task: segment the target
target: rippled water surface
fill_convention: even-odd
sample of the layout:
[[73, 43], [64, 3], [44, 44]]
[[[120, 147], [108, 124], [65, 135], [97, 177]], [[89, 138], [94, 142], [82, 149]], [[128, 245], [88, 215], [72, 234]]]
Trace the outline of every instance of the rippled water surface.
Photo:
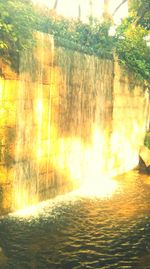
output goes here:
[[136, 172], [130, 172], [129, 174], [119, 177], [117, 180], [119, 186], [115, 193], [109, 198], [104, 198], [71, 194], [41, 204], [37, 211], [32, 212], [30, 216], [11, 215], [0, 219], [0, 269], [80, 269], [85, 268], [89, 269], [93, 268], [110, 269], [150, 269], [150, 176], [140, 175]]

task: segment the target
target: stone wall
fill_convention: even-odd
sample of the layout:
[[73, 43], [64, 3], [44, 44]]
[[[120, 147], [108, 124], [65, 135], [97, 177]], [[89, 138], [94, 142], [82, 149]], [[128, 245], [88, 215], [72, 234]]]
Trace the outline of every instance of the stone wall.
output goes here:
[[144, 95], [139, 86], [130, 92], [128, 88], [129, 84], [128, 79], [124, 77], [117, 63], [105, 60], [71, 51], [67, 51], [63, 48], [54, 48], [53, 37], [38, 34], [38, 46], [34, 55], [29, 54], [21, 56], [19, 77], [14, 74], [7, 68], [3, 66], [5, 77], [0, 79], [0, 206], [1, 214], [33, 204], [79, 185], [82, 181], [91, 180], [101, 174], [108, 173], [112, 176], [129, 170], [136, 166], [138, 162], [139, 146], [143, 144], [145, 116], [146, 110]]
[[130, 76], [128, 78], [115, 60], [114, 65], [114, 76], [113, 99], [113, 131], [111, 140], [112, 148], [112, 153], [114, 165], [114, 170], [116, 174], [133, 169], [137, 165], [139, 157], [139, 150], [143, 143], [145, 135], [146, 129], [146, 121], [148, 110], [148, 97], [146, 93], [144, 93], [142, 88], [134, 83]]
[[6, 210], [10, 210], [10, 206], [12, 201], [12, 192], [13, 172], [13, 168], [15, 160], [14, 159], [15, 146], [16, 136], [16, 107], [17, 99], [16, 99], [19, 82], [16, 80], [7, 80], [1, 79], [0, 82], [0, 202], [0, 209], [2, 213]]

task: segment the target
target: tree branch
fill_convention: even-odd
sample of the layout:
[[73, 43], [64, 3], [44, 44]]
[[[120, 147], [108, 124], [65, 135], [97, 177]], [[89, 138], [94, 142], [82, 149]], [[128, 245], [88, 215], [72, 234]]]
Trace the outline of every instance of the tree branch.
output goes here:
[[127, 0], [122, 0], [122, 2], [117, 6], [112, 15], [113, 17], [115, 14], [125, 2], [129, 1]]
[[56, 10], [58, 4], [58, 0], [55, 0], [54, 4], [53, 9]]

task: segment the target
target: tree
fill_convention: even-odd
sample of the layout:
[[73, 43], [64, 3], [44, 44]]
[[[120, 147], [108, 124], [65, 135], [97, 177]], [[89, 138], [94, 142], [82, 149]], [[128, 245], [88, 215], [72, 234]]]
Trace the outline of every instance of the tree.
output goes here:
[[125, 3], [129, 0], [122, 0], [120, 3], [115, 9], [112, 15], [114, 16], [116, 13], [124, 3]]
[[140, 81], [144, 84], [146, 84], [149, 88], [150, 86], [150, 48], [147, 44], [145, 40], [145, 36], [147, 35], [147, 30], [145, 29], [140, 25], [135, 25], [133, 18], [129, 17], [129, 18], [125, 19], [122, 23], [118, 28], [117, 30], [116, 41], [116, 51], [120, 62], [129, 72], [133, 74], [135, 82], [136, 81]]
[[81, 21], [81, 7], [79, 3], [78, 8], [78, 20]]
[[54, 4], [53, 9], [56, 10], [59, 0], [55, 0]]
[[119, 59], [121, 63], [128, 71], [134, 75], [135, 81], [140, 81], [145, 84], [150, 88], [150, 48], [146, 42], [146, 37], [149, 36], [150, 22], [150, 4], [149, 0], [132, 0], [130, 4], [129, 13], [129, 17], [123, 20], [121, 25], [117, 28], [116, 43], [116, 51]]
[[148, 0], [132, 0], [131, 2], [130, 11], [131, 15], [134, 19], [136, 25], [138, 25], [138, 24], [144, 27], [145, 29], [150, 30], [150, 1]]
[[109, 8], [110, 0], [104, 0], [104, 5], [103, 12], [103, 16], [104, 20], [108, 19], [109, 15], [110, 16], [109, 12]]
[[23, 51], [28, 49], [32, 49], [34, 41], [33, 36], [33, 31], [35, 28], [35, 24], [36, 20], [32, 4], [30, 0], [0, 0], [0, 38], [1, 36], [0, 45], [0, 56], [3, 62], [8, 63], [15, 71], [19, 71], [19, 54]]

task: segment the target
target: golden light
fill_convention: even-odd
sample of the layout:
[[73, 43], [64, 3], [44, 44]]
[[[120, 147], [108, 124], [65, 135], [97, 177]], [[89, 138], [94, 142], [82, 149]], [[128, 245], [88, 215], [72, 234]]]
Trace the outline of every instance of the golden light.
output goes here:
[[93, 180], [83, 185], [77, 190], [61, 195], [59, 195], [52, 199], [41, 202], [33, 206], [25, 207], [22, 209], [15, 212], [9, 214], [10, 216], [22, 218], [26, 218], [26, 219], [34, 217], [35, 218], [44, 213], [44, 215], [46, 214], [46, 210], [44, 209], [48, 208], [48, 215], [55, 208], [60, 207], [61, 203], [75, 202], [79, 200], [78, 199], [86, 197], [102, 199], [111, 198], [115, 192], [119, 187], [118, 183], [114, 180], [107, 178], [102, 177], [104, 178], [101, 180]]
[[[59, 174], [73, 182], [79, 189], [76, 194], [79, 196], [96, 196], [100, 198], [111, 197], [119, 187], [118, 183], [110, 177], [126, 172], [135, 167], [138, 163], [137, 141], [134, 140], [137, 132], [137, 126], [136, 122], [132, 125], [133, 130], [117, 129], [119, 130], [113, 132], [110, 138], [110, 150], [108, 150], [108, 137], [95, 124], [93, 127], [93, 132], [91, 138], [87, 144], [79, 137], [73, 136], [67, 137], [59, 136], [59, 134], [56, 126], [52, 124], [51, 127], [49, 139], [42, 142], [43, 130], [42, 123], [43, 125], [44, 114], [42, 117], [42, 113], [45, 113], [42, 101], [39, 99], [36, 106], [36, 111], [40, 114], [37, 122], [37, 143], [35, 146], [39, 166], [45, 162], [45, 156], [47, 156], [47, 149], [50, 157], [47, 164], [57, 171]], [[17, 203], [21, 209], [22, 208], [29, 204], [34, 204], [38, 203], [37, 197], [32, 201], [28, 196], [30, 195], [24, 190], [18, 192], [22, 193]], [[25, 211], [25, 216], [28, 212], [28, 207]]]
[[72, 191], [74, 192], [70, 192], [64, 195], [59, 195], [53, 198], [54, 199], [48, 199], [50, 200], [43, 201], [35, 205], [31, 206], [27, 206], [20, 210], [18, 210], [14, 212], [9, 214], [11, 216], [23, 218], [29, 218], [33, 216], [35, 218], [39, 216], [40, 214], [44, 213], [44, 215], [46, 214], [45, 209], [48, 208], [48, 214], [54, 209], [52, 208], [60, 207], [61, 203], [65, 204], [64, 203], [64, 202], [68, 203], [70, 201], [74, 201], [78, 200], [78, 196], [76, 192]]
[[43, 107], [42, 98], [37, 100], [36, 109], [36, 121], [38, 126], [37, 135], [37, 159], [40, 160], [41, 158], [41, 133], [42, 119]]
[[105, 138], [97, 127], [93, 127], [93, 134], [91, 144], [87, 145], [82, 143], [79, 138], [61, 138], [59, 142], [59, 146], [60, 150], [55, 158], [55, 168], [62, 173], [67, 177], [78, 183], [79, 190], [77, 191], [78, 195], [92, 195], [96, 196], [103, 197], [109, 196], [114, 193], [117, 187], [117, 183], [113, 180], [107, 177], [104, 173], [105, 165], [104, 153], [105, 147], [104, 148]]
[[[57, 9], [57, 14], [64, 15], [62, 16], [73, 18], [77, 18], [78, 16], [79, 10], [79, 6], [80, 4], [81, 19], [83, 22], [87, 22], [90, 15], [91, 15], [99, 20], [102, 16], [104, 8], [104, 0], [91, 0], [93, 1], [85, 0], [71, 0], [73, 1], [67, 0], [59, 1], [58, 0]], [[126, 2], [119, 8], [114, 17], [114, 21], [118, 24], [122, 18], [128, 15], [128, 3]], [[48, 0], [32, 0], [35, 4], [44, 5], [48, 6], [51, 10], [54, 6], [55, 0], [50, 1]], [[108, 12], [112, 15], [116, 7], [120, 4], [121, 0], [110, 0], [108, 6]]]
[[0, 80], [0, 102], [2, 100], [3, 90], [3, 82], [4, 81]]
[[107, 198], [112, 196], [119, 187], [118, 182], [114, 180], [101, 175], [97, 178], [90, 178], [92, 179], [84, 183], [78, 191], [78, 195], [85, 196], [95, 197], [100, 198]]
[[25, 218], [30, 218], [32, 216], [36, 217], [36, 215], [37, 217], [45, 206], [46, 206], [47, 202], [48, 201], [44, 201], [44, 202], [39, 203], [33, 206], [26, 207], [20, 210], [15, 211], [17, 212], [11, 213], [8, 215], [13, 216]]
[[62, 138], [60, 139], [58, 144], [59, 144], [58, 148], [61, 149], [57, 152], [57, 156], [55, 156], [55, 165], [57, 170], [63, 171], [67, 175], [73, 180], [77, 180], [81, 184], [86, 181], [90, 178], [93, 177], [97, 177], [97, 175], [100, 175], [103, 168], [104, 163], [103, 160], [103, 153], [104, 139], [97, 128], [94, 128], [92, 141], [90, 145], [85, 145], [81, 140], [81, 139], [75, 137], [67, 138]]
[[42, 99], [43, 98], [37, 100], [36, 108], [36, 112], [35, 110], [38, 125], [41, 125], [42, 121], [42, 117], [43, 107]]
[[38, 204], [39, 200], [38, 202], [38, 197], [35, 195], [31, 195], [33, 196], [29, 198], [29, 196], [28, 189], [22, 186], [18, 186], [19, 188], [19, 190], [17, 190], [17, 187], [14, 191], [14, 194], [13, 194], [15, 198], [14, 201], [15, 205], [14, 203], [14, 210], [19, 210], [16, 212], [25, 212], [22, 214], [26, 215], [31, 213], [31, 210], [33, 213], [33, 208], [35, 208], [35, 206], [31, 206], [30, 208], [29, 203], [34, 205]]
[[[116, 105], [116, 114], [119, 114], [119, 121], [115, 114], [115, 108], [113, 111], [111, 124], [112, 128], [111, 132], [106, 130], [102, 130], [98, 127], [102, 124], [98, 121], [94, 124], [92, 134], [91, 131], [92, 117], [89, 122], [89, 134], [82, 129], [83, 134], [87, 133], [87, 138], [77, 135], [70, 131], [64, 134], [59, 126], [61, 117], [61, 95], [60, 85], [65, 85], [66, 82], [62, 84], [62, 75], [58, 68], [55, 67], [51, 73], [51, 83], [52, 85], [50, 89], [51, 99], [48, 104], [45, 102], [44, 97], [46, 93], [45, 89], [40, 86], [37, 89], [36, 97], [34, 100], [34, 112], [35, 132], [33, 136], [35, 143], [32, 143], [34, 148], [33, 159], [35, 162], [35, 171], [37, 168], [37, 190], [40, 185], [40, 180], [38, 176], [42, 174], [42, 169], [46, 168], [45, 173], [46, 180], [53, 181], [53, 178], [48, 173], [49, 168], [60, 176], [60, 181], [59, 185], [61, 186], [61, 175], [63, 180], [68, 179], [73, 182], [77, 182], [79, 189], [78, 194], [80, 195], [97, 196], [101, 198], [105, 197], [109, 197], [113, 195], [119, 186], [116, 181], [112, 180], [111, 177], [128, 171], [133, 168], [138, 164], [138, 152], [139, 146], [137, 142], [138, 137], [141, 142], [141, 124], [138, 122], [133, 122], [134, 116], [127, 117], [129, 129], [123, 126], [124, 116]], [[18, 190], [16, 196], [17, 204], [21, 208], [29, 204], [34, 204], [38, 202], [38, 198], [32, 199], [30, 190], [34, 186], [26, 186], [22, 181], [22, 189]], [[121, 94], [119, 101], [119, 107], [123, 107], [122, 102], [124, 99]], [[25, 216], [28, 212], [32, 212], [33, 208], [25, 210]], [[67, 86], [63, 92], [62, 96], [66, 97]], [[25, 129], [24, 125], [21, 129]]]

